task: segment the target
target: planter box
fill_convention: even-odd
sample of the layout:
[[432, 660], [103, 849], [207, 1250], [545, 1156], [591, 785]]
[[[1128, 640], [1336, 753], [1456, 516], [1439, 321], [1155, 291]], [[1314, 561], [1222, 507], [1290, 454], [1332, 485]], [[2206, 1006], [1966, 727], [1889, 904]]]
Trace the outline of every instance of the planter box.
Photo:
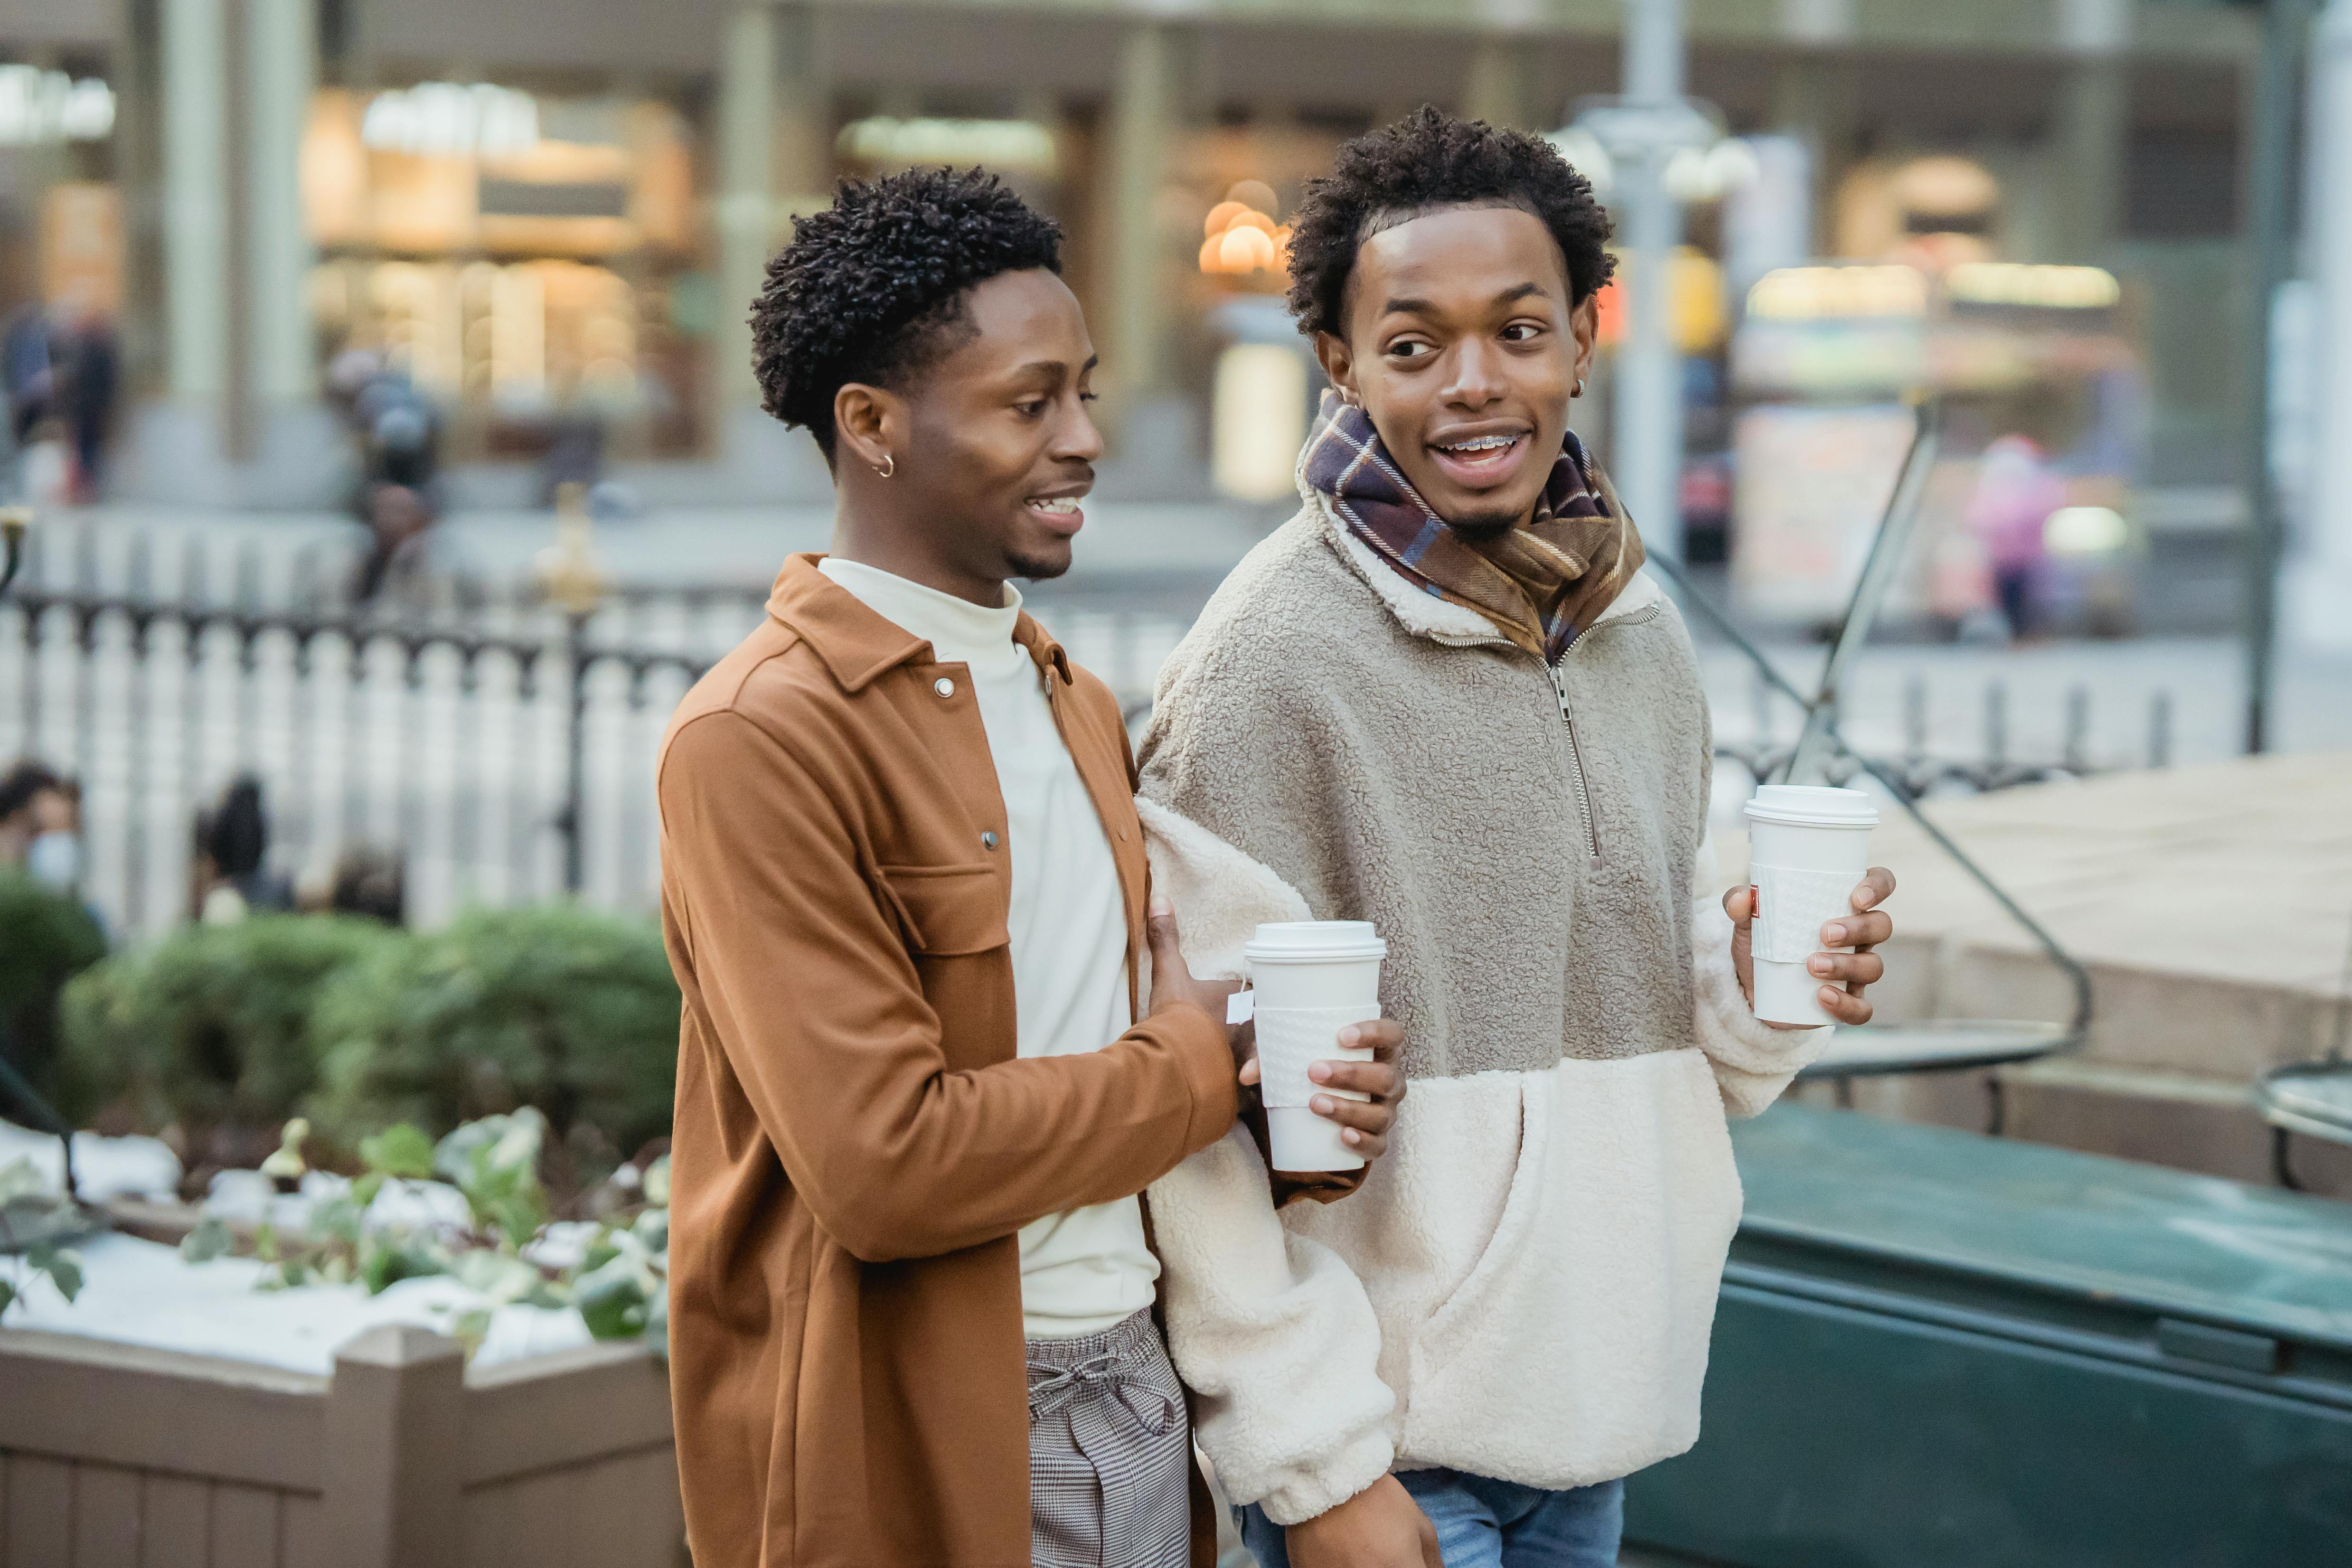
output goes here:
[[0, 1561], [5, 1568], [63, 1568], [68, 1563], [255, 1568], [679, 1568], [686, 1561], [664, 1364], [642, 1345], [599, 1346], [467, 1373], [459, 1345], [425, 1329], [383, 1326], [362, 1334], [339, 1352], [331, 1379], [36, 1331], [0, 1331]]

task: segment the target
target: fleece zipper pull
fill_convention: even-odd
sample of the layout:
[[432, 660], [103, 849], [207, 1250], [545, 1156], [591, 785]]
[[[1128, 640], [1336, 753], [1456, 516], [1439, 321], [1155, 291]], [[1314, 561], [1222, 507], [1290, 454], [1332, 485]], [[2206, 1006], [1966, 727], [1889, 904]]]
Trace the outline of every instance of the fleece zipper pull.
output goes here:
[[1568, 692], [1559, 667], [1547, 659], [1544, 663], [1566, 731], [1570, 752], [1571, 779], [1581, 824], [1585, 830], [1591, 863], [1597, 868], [1601, 862], [1601, 852]]

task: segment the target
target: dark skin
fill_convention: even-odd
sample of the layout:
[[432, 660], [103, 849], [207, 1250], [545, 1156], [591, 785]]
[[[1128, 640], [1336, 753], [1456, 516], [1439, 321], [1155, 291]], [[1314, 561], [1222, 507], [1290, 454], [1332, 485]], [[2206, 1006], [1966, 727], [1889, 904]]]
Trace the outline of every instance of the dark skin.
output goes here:
[[[984, 606], [1002, 606], [1009, 579], [1047, 580], [1066, 572], [1103, 441], [1088, 413], [1097, 359], [1076, 298], [1055, 273], [1033, 269], [1002, 274], [972, 287], [964, 299], [969, 320], [945, 355], [898, 388], [853, 382], [839, 387], [834, 399], [836, 512], [831, 552]], [[1383, 1019], [1342, 1031], [1339, 1046], [1370, 1048], [1373, 1061], [1318, 1062], [1309, 1069], [1314, 1082], [1370, 1096], [1361, 1101], [1318, 1094], [1311, 1108], [1342, 1126], [1342, 1140], [1370, 1159], [1382, 1155], [1406, 1083], [1394, 1061], [1404, 1040], [1400, 1025]], [[1193, 978], [1180, 952], [1174, 911], [1157, 900], [1146, 918], [1153, 965], [1150, 1009], [1189, 1000], [1221, 1019], [1234, 983]], [[1258, 1082], [1252, 1028], [1228, 1029], [1242, 1083]]]
[[[1343, 331], [1318, 333], [1316, 354], [1340, 396], [1363, 409], [1402, 473], [1439, 517], [1475, 547], [1531, 521], [1592, 362], [1598, 328], [1595, 297], [1577, 298], [1563, 254], [1540, 218], [1516, 206], [1487, 204], [1434, 208], [1379, 230], [1358, 248], [1343, 303]], [[1427, 1568], [1438, 1562], [1430, 1524], [1392, 1476], [1318, 1517], [1286, 1530], [1293, 1568]], [[1843, 1023], [1865, 1023], [1873, 1010], [1863, 991], [1885, 972], [1874, 947], [1892, 936], [1891, 920], [1876, 907], [1895, 890], [1892, 873], [1874, 867], [1851, 898], [1853, 913], [1822, 927], [1824, 947], [1809, 960], [1823, 1007]], [[1752, 891], [1743, 884], [1725, 895], [1735, 926], [1732, 957], [1743, 989], [1752, 1003]]]

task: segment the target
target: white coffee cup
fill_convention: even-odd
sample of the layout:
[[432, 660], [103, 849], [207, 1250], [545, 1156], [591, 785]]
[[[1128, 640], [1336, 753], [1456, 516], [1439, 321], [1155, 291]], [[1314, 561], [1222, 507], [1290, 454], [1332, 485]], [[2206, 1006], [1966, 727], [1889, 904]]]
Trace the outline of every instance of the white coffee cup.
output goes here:
[[1869, 837], [1879, 815], [1870, 796], [1859, 790], [1826, 787], [1760, 785], [1746, 807], [1751, 847], [1749, 880], [1758, 899], [1752, 942], [1755, 1017], [1769, 1022], [1816, 1026], [1837, 1021], [1817, 999], [1823, 979], [1809, 971], [1808, 959], [1822, 947], [1821, 928], [1830, 921], [1853, 913], [1850, 896], [1867, 873]]
[[1341, 1050], [1338, 1032], [1348, 1026], [1380, 1019], [1379, 973], [1387, 947], [1369, 922], [1262, 923], [1244, 946], [1254, 988], [1256, 1039], [1273, 1169], [1295, 1171], [1335, 1171], [1360, 1168], [1365, 1159], [1343, 1142], [1341, 1125], [1309, 1108], [1317, 1093], [1362, 1100], [1364, 1093], [1323, 1089], [1307, 1076], [1318, 1061], [1370, 1061], [1371, 1049]]

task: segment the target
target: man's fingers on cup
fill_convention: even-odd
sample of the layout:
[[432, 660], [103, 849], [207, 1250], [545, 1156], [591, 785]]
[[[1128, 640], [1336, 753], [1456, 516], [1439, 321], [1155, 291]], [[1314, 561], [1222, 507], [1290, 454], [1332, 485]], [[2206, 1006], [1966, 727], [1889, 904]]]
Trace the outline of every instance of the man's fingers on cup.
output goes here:
[[1841, 1022], [1849, 1025], [1867, 1024], [1873, 1015], [1874, 1006], [1858, 991], [1851, 991], [1834, 987], [1824, 986], [1819, 988], [1818, 996], [1821, 1005]]
[[1319, 1094], [1310, 1097], [1309, 1107], [1318, 1114], [1346, 1127], [1385, 1134], [1394, 1123], [1393, 1106], [1376, 1101], [1362, 1101]]
[[1402, 1026], [1396, 1020], [1384, 1018], [1348, 1026], [1339, 1032], [1337, 1042], [1342, 1049], [1369, 1049], [1375, 1052], [1375, 1060], [1387, 1060], [1402, 1049], [1404, 1040]]
[[1255, 1085], [1261, 1082], [1262, 1074], [1259, 1060], [1254, 1054], [1239, 1068], [1238, 1082], [1244, 1086]]
[[1882, 912], [1872, 912], [1841, 918], [1825, 923], [1821, 935], [1825, 945], [1833, 947], [1866, 947], [1889, 939], [1894, 932], [1891, 918]]
[[1895, 890], [1895, 880], [1891, 871], [1884, 867], [1872, 867], [1866, 872], [1864, 882], [1856, 887], [1851, 897], [1852, 905], [1857, 913], [1873, 909], [1891, 896]]
[[1756, 902], [1755, 890], [1751, 885], [1744, 883], [1727, 890], [1723, 901], [1725, 911], [1736, 926], [1747, 926], [1753, 918]]
[[1318, 1061], [1310, 1065], [1308, 1075], [1312, 1082], [1331, 1089], [1369, 1093], [1378, 1100], [1388, 1101], [1402, 1096], [1405, 1078], [1392, 1063], [1342, 1061]]
[[1841, 984], [1868, 985], [1884, 977], [1885, 961], [1874, 953], [1857, 952], [1849, 954], [1816, 953], [1808, 961], [1809, 972], [1817, 977]]

